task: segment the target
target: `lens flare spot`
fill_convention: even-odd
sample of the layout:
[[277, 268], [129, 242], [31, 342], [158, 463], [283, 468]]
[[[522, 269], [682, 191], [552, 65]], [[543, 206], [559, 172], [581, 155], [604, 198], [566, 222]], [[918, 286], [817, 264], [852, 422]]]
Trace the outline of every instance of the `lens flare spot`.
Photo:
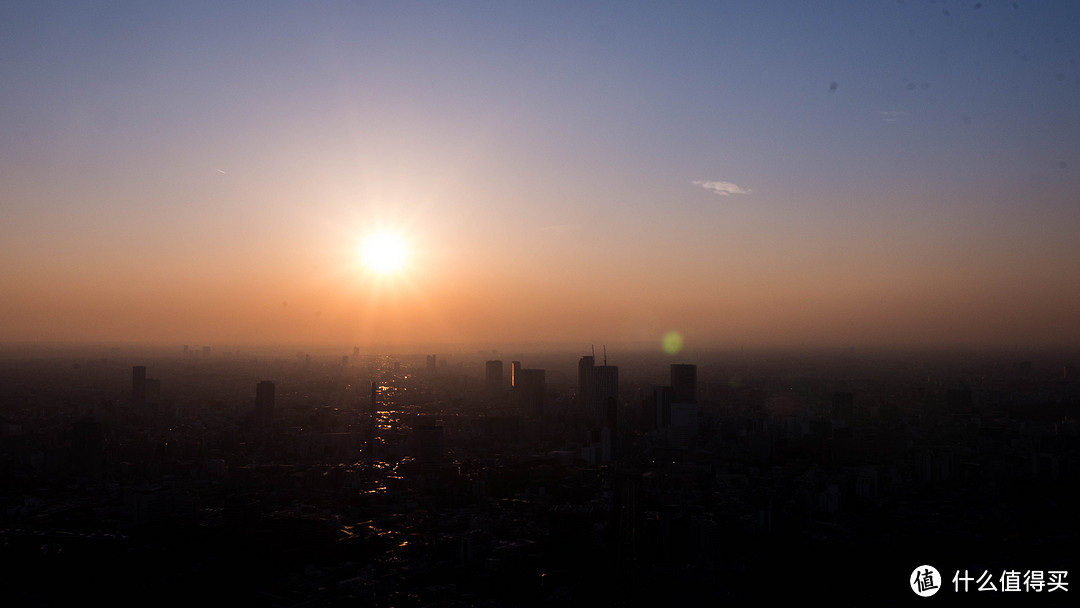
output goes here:
[[683, 337], [677, 331], [670, 331], [663, 336], [662, 341], [662, 347], [665, 353], [672, 355], [679, 353], [683, 347]]

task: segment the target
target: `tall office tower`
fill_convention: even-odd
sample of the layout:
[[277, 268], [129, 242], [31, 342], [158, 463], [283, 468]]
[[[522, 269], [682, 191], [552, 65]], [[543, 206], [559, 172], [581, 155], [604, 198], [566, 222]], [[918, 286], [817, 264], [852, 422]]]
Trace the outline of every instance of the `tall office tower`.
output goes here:
[[667, 409], [668, 415], [666, 437], [673, 446], [688, 447], [698, 434], [698, 409], [696, 395], [696, 366], [688, 364], [671, 364], [671, 373], [670, 402]]
[[354, 360], [358, 359], [360, 354], [360, 350], [358, 346], [354, 346], [352, 355]]
[[516, 375], [516, 385], [514, 390], [515, 398], [525, 413], [532, 415], [539, 416], [543, 414], [546, 389], [546, 374], [544, 369], [520, 369]]
[[348, 367], [349, 363], [349, 359], [348, 355], [344, 355], [341, 359], [341, 363], [342, 367]]
[[501, 360], [488, 360], [485, 365], [486, 377], [486, 387], [489, 392], [494, 394], [502, 391], [503, 379], [503, 364]]
[[205, 345], [202, 349], [202, 353], [203, 357], [209, 357], [211, 352], [211, 347]]
[[696, 388], [696, 365], [690, 364], [671, 364], [670, 369], [670, 380], [672, 391], [672, 403], [697, 403]]
[[432, 354], [426, 356], [426, 369], [429, 374], [432, 374], [436, 372], [436, 355]]
[[257, 384], [256, 391], [256, 398], [255, 407], [256, 421], [261, 424], [268, 424], [273, 420], [275, 404], [275, 386], [273, 382], [269, 381], [262, 381]]
[[586, 368], [586, 376], [585, 385], [586, 389], [585, 406], [586, 414], [590, 420], [599, 425], [604, 422], [606, 413], [606, 406], [610, 398], [618, 403], [618, 366], [599, 365]]
[[132, 402], [135, 407], [141, 407], [145, 405], [146, 393], [146, 366], [133, 366], [133, 373], [132, 396]]
[[579, 407], [584, 407], [586, 402], [586, 396], [588, 393], [588, 388], [587, 386], [589, 370], [593, 368], [595, 364], [595, 360], [594, 356], [582, 356], [579, 361], [578, 366], [578, 391], [577, 400]]
[[183, 355], [185, 358], [190, 355], [189, 350], [189, 345], [183, 345]]
[[511, 372], [511, 388], [517, 388], [517, 385], [520, 379], [519, 377], [521, 372], [521, 361], [512, 361]]

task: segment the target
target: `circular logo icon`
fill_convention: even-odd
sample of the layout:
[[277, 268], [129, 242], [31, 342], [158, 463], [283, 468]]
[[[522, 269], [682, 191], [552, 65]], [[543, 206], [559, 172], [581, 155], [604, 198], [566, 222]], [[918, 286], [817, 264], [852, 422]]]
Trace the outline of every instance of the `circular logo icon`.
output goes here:
[[912, 589], [916, 594], [922, 597], [928, 597], [934, 595], [940, 589], [942, 581], [940, 574], [936, 568], [928, 565], [923, 565], [916, 568], [909, 577], [909, 582]]

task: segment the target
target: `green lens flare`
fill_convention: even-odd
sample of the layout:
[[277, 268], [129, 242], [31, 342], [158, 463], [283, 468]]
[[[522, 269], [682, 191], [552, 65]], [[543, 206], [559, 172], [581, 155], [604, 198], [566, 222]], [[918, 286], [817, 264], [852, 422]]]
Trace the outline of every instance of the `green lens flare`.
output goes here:
[[678, 332], [672, 331], [664, 334], [662, 341], [662, 347], [665, 353], [672, 355], [676, 354], [681, 351], [683, 344], [683, 337]]

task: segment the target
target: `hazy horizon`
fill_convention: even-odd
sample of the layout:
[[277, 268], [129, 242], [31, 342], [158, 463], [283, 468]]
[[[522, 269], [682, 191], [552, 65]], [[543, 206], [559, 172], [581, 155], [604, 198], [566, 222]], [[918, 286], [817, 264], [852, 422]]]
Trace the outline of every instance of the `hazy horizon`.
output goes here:
[[488, 344], [470, 343], [432, 343], [364, 345], [337, 343], [314, 344], [292, 343], [149, 343], [110, 341], [92, 342], [38, 341], [34, 342], [0, 341], [0, 356], [20, 358], [37, 355], [51, 357], [86, 357], [92, 359], [113, 353], [128, 357], [175, 358], [185, 357], [184, 346], [190, 348], [186, 356], [194, 360], [203, 360], [202, 347], [210, 347], [210, 359], [269, 356], [290, 359], [302, 354], [338, 364], [343, 356], [352, 357], [357, 347], [362, 361], [377, 357], [421, 358], [431, 354], [453, 361], [502, 359], [508, 362], [512, 357], [549, 356], [572, 357], [566, 361], [575, 362], [579, 356], [594, 354], [599, 362], [606, 352], [613, 365], [627, 358], [647, 357], [672, 363], [692, 363], [713, 357], [770, 356], [846, 356], [893, 357], [920, 356], [937, 357], [968, 356], [1002, 358], [1018, 362], [1025, 359], [1060, 358], [1067, 362], [1080, 355], [1080, 347], [1069, 345], [974, 345], [970, 344], [928, 345], [827, 345], [815, 344], [753, 345], [685, 344], [676, 352], [665, 351], [661, 342], [621, 342], [594, 344], [577, 341]]

